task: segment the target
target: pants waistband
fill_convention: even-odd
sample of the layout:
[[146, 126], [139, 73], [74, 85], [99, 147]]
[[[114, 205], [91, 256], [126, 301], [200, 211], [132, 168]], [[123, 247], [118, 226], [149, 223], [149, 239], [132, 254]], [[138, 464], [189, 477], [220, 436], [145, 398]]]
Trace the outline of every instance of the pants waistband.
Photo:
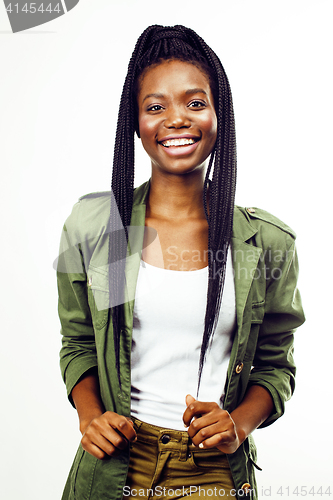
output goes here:
[[[175, 451], [179, 452], [179, 459], [182, 461], [186, 461], [189, 455], [194, 452], [202, 454], [202, 456], [212, 451], [199, 448], [192, 443], [191, 439], [186, 431], [180, 431], [161, 427], [143, 422], [132, 416], [131, 418], [134, 424], [134, 428], [137, 433], [137, 443], [144, 442], [157, 447], [159, 451]], [[216, 453], [219, 455], [225, 455], [225, 454], [216, 449]]]

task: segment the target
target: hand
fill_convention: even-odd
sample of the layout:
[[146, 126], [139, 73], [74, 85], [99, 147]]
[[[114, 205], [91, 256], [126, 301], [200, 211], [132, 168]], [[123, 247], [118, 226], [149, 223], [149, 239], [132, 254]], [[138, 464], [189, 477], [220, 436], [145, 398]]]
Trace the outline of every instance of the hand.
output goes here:
[[183, 415], [183, 420], [186, 427], [188, 427], [188, 433], [194, 445], [202, 448], [209, 449], [214, 447], [227, 454], [234, 453], [238, 448], [242, 442], [237, 432], [235, 423], [228, 412], [220, 408], [216, 402], [209, 403], [197, 401], [190, 395], [186, 395], [186, 402], [187, 408]]
[[107, 411], [91, 421], [84, 430], [81, 442], [83, 449], [85, 450], [98, 459], [103, 459], [107, 456], [114, 456], [118, 455], [120, 451], [126, 448], [130, 442], [134, 442], [136, 439], [136, 433], [133, 427], [133, 423], [129, 418], [122, 416], [110, 411]]

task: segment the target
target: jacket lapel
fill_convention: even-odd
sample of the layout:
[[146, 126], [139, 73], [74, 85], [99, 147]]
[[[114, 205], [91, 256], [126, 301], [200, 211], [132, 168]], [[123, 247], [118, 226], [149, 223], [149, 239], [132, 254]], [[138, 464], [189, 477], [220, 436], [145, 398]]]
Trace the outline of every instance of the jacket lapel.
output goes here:
[[243, 315], [247, 299], [255, 274], [255, 273], [262, 249], [254, 246], [246, 242], [256, 234], [257, 230], [252, 227], [240, 209], [236, 205], [234, 213], [233, 231], [232, 236], [231, 243], [236, 302], [236, 311], [238, 328], [239, 332], [243, 321]]
[[[125, 309], [129, 308], [130, 317], [128, 321], [133, 322], [132, 314], [133, 316], [134, 301], [137, 281], [140, 265], [143, 246], [143, 242], [145, 226], [146, 203], [147, 195], [149, 190], [150, 182], [148, 181], [135, 190], [134, 195], [131, 221], [131, 225], [128, 229], [128, 233], [129, 237], [126, 263], [125, 270]], [[127, 326], [131, 328], [131, 324]]]

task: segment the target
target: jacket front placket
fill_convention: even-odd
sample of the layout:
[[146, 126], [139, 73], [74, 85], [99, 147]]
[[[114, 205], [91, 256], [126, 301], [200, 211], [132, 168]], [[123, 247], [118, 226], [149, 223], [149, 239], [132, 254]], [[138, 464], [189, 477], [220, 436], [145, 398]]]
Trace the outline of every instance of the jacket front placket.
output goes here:
[[227, 375], [227, 383], [224, 404], [224, 408], [231, 411], [234, 409], [237, 392], [238, 377], [241, 372], [235, 368], [242, 366], [243, 360], [243, 352], [242, 347], [247, 340], [250, 329], [243, 328], [244, 318], [244, 314], [247, 307], [253, 307], [248, 301], [250, 290], [255, 276], [255, 272], [263, 249], [247, 243], [257, 232], [250, 224], [241, 213], [239, 209], [235, 207], [233, 232], [231, 240], [231, 246], [236, 305], [236, 315], [237, 325], [230, 358]]
[[124, 313], [124, 324], [122, 330], [122, 347], [120, 355], [120, 360], [122, 368], [121, 377], [122, 375], [122, 404], [125, 415], [130, 416], [131, 408], [130, 409], [131, 395], [131, 355], [132, 341], [133, 319], [135, 294], [142, 253], [144, 236], [146, 206], [144, 202], [148, 191], [148, 186], [146, 186], [141, 198], [134, 201], [131, 220], [131, 225], [128, 229], [128, 244], [125, 271], [125, 290], [124, 305], [123, 309]]

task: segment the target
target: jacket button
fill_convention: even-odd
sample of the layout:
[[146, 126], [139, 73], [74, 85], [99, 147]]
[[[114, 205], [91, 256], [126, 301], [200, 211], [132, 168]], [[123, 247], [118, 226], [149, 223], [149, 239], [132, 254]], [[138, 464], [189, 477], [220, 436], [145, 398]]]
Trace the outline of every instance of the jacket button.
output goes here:
[[163, 444], [167, 444], [170, 440], [170, 436], [168, 434], [164, 434], [161, 439], [161, 441]]
[[237, 374], [241, 373], [242, 370], [244, 365], [243, 364], [242, 362], [240, 363], [236, 366], [235, 371]]
[[248, 213], [252, 214], [255, 213], [255, 209], [251, 207], [246, 209]]
[[247, 494], [251, 488], [251, 485], [248, 483], [244, 483], [241, 487], [242, 491], [243, 489], [246, 495]]

